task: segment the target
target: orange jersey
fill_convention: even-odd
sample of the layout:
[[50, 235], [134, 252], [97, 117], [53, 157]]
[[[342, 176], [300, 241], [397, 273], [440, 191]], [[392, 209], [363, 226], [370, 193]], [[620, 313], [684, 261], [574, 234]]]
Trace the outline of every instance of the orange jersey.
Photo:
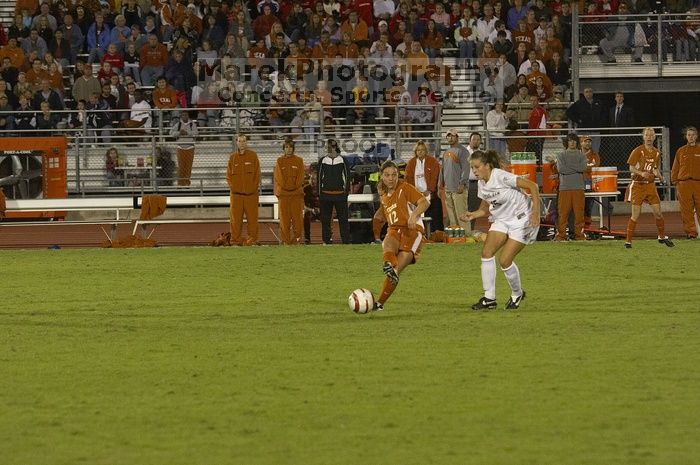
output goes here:
[[227, 181], [232, 194], [245, 195], [250, 195], [257, 194], [259, 189], [261, 176], [259, 160], [255, 151], [247, 149], [243, 153], [237, 152], [231, 153], [228, 164], [227, 173]]
[[155, 106], [160, 109], [165, 109], [176, 108], [178, 103], [176, 91], [167, 85], [166, 88], [162, 90], [158, 88], [154, 89], [152, 93], [152, 99]]
[[671, 179], [674, 184], [679, 181], [690, 180], [700, 180], [700, 147], [699, 143], [692, 146], [687, 144], [678, 149], [675, 156], [672, 168]]
[[293, 154], [292, 156], [283, 156], [278, 158], [274, 170], [274, 194], [279, 197], [286, 196], [295, 196], [304, 197], [303, 184], [305, 171], [304, 170], [304, 163], [302, 158]]
[[[425, 198], [415, 187], [403, 181], [399, 181], [392, 194], [381, 194], [381, 204], [385, 218], [389, 228], [407, 228], [409, 218], [421, 199]], [[421, 218], [418, 218], [417, 224], [422, 232], [423, 229], [423, 223]]]
[[[646, 172], [653, 172], [659, 168], [660, 158], [660, 151], [654, 147], [648, 149], [644, 145], [640, 145], [633, 150], [630, 155], [627, 162], [631, 166], [637, 167], [640, 170]], [[631, 179], [640, 183], [654, 182], [637, 174], [632, 174]]]

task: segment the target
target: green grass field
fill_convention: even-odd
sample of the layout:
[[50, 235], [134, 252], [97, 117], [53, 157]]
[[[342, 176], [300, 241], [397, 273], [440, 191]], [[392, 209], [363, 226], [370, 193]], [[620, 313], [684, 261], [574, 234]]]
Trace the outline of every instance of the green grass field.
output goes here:
[[379, 246], [368, 246], [3, 251], [2, 302], [0, 313], [0, 464], [394, 464], [691, 464], [700, 461], [700, 311], [700, 243], [681, 241], [671, 250], [652, 241], [636, 241], [631, 251], [616, 242], [538, 243], [527, 248], [518, 260], [528, 296], [517, 313], [501, 310], [510, 293], [500, 271], [498, 281], [499, 310], [483, 314], [466, 309], [481, 296], [478, 245], [427, 245], [419, 263], [404, 273], [400, 286], [382, 313], [358, 316], [347, 309], [346, 299], [352, 288], [369, 287], [376, 293], [383, 279]]

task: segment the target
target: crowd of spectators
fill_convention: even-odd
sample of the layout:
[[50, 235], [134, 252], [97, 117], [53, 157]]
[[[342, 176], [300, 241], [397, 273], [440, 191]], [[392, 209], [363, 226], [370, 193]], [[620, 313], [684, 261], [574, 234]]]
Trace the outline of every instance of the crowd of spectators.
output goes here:
[[[241, 105], [243, 123], [282, 126], [298, 137], [317, 131], [321, 124], [330, 125], [338, 121], [374, 125], [381, 117], [400, 122], [407, 134], [414, 125], [430, 124], [436, 116], [431, 107], [440, 102], [450, 105], [452, 70], [443, 63], [444, 50], [452, 49], [458, 58], [457, 68], [479, 70], [483, 84], [482, 98], [504, 102], [506, 117], [524, 123], [530, 110], [530, 96], [536, 96], [539, 102], [556, 102], [568, 90], [572, 9], [595, 14], [617, 14], [628, 5], [617, 0], [469, 0], [440, 2], [432, 0], [293, 0], [49, 0], [17, 0], [15, 21], [0, 30], [0, 130], [61, 129], [87, 122], [91, 134], [107, 140], [118, 121], [146, 127], [160, 123], [150, 111], [155, 108], [171, 112], [194, 107], [200, 126], [231, 126], [235, 113], [215, 108]], [[687, 22], [686, 37], [678, 38], [681, 54], [698, 57], [698, 22]], [[667, 2], [670, 11], [695, 9], [694, 1]], [[652, 1], [640, 0], [630, 2], [636, 12], [650, 11]], [[55, 110], [77, 110], [77, 115], [54, 115]], [[36, 115], [16, 115], [15, 110], [33, 110]], [[605, 55], [614, 42], [601, 47]]]

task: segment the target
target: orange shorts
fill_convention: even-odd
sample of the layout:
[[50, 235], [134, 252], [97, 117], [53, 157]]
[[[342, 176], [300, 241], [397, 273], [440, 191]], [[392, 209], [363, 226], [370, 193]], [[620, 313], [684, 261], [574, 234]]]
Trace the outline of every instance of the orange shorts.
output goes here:
[[414, 230], [404, 227], [399, 228], [388, 228], [386, 236], [396, 239], [399, 244], [399, 251], [412, 252], [414, 257], [413, 262], [415, 262], [419, 255], [424, 242], [423, 230], [418, 227]]
[[660, 204], [660, 198], [657, 191], [655, 183], [640, 183], [636, 181], [632, 181], [628, 186], [625, 195], [625, 201], [630, 202], [634, 205], [640, 205], [645, 202], [651, 205]]

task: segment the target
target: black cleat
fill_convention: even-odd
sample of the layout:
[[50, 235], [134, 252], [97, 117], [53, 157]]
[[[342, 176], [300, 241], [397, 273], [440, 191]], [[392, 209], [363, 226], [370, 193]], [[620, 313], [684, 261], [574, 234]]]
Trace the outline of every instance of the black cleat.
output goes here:
[[624, 248], [629, 249], [633, 248], [632, 247], [632, 244], [628, 242], [625, 242], [624, 244]]
[[376, 312], [378, 311], [382, 311], [384, 308], [382, 303], [376, 302], [375, 302], [373, 306], [372, 311]]
[[513, 297], [509, 298], [509, 299], [505, 307], [506, 310], [516, 310], [518, 309], [521, 302], [525, 299], [526, 295], [525, 291], [523, 290], [521, 295], [513, 300]]
[[384, 274], [388, 277], [391, 281], [395, 285], [399, 283], [399, 276], [397, 272], [393, 266], [389, 262], [385, 262], [382, 269]]
[[697, 236], [695, 235], [688, 235], [685, 237], [689, 240], [697, 239]]
[[489, 299], [483, 296], [479, 301], [471, 306], [471, 310], [491, 310], [497, 308], [497, 303], [495, 299]]
[[667, 237], [662, 238], [664, 239], [658, 239], [658, 242], [667, 246], [668, 247], [673, 247], [676, 245]]

